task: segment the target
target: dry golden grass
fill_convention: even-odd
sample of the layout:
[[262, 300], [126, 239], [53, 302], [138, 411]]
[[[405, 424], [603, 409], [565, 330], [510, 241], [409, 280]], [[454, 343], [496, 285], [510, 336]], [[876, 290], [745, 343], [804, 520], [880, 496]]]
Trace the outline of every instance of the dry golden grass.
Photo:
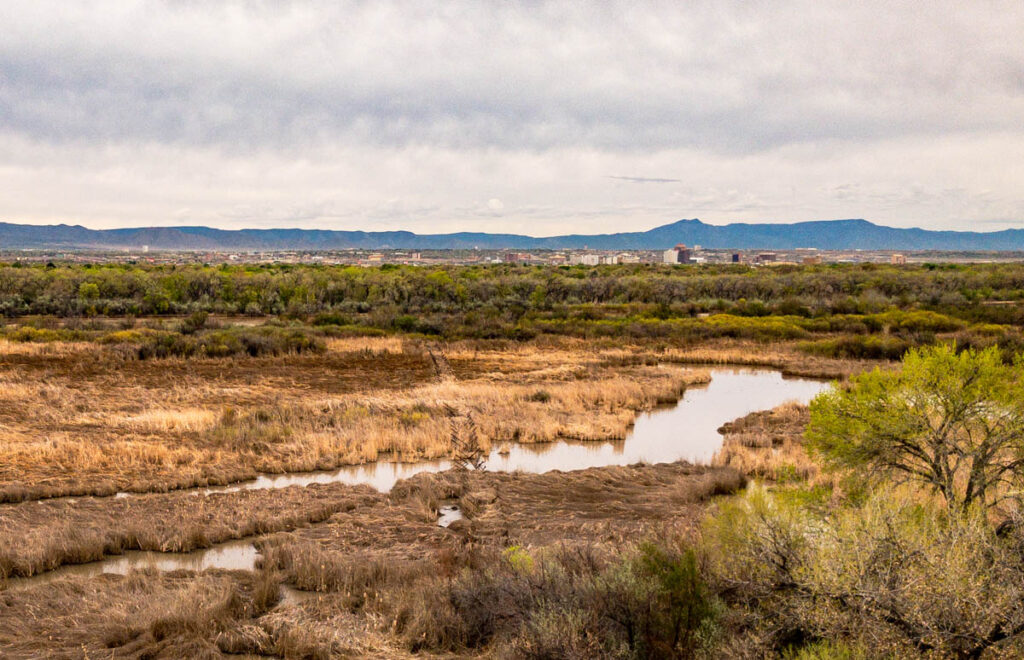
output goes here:
[[[403, 374], [425, 375], [435, 371], [426, 348], [394, 337], [335, 339], [326, 356], [247, 359], [163, 360], [152, 363], [117, 361], [116, 355], [86, 354], [0, 363], [0, 499], [13, 500], [69, 494], [108, 494], [117, 490], [160, 490], [249, 479], [259, 472], [308, 471], [376, 460], [382, 453], [407, 460], [451, 455], [449, 407], [474, 419], [483, 449], [506, 442], [540, 442], [563, 438], [604, 440], [624, 438], [637, 412], [678, 399], [687, 385], [707, 381], [706, 372], [681, 368], [612, 363], [602, 353], [579, 346], [474, 349], [476, 360], [468, 358], [469, 346], [457, 347], [452, 358], [454, 379], [408, 381]], [[331, 374], [351, 384], [336, 391]]]
[[749, 477], [780, 481], [804, 480], [814, 484], [824, 479], [819, 466], [808, 455], [803, 447], [802, 434], [809, 420], [808, 406], [789, 401], [769, 411], [758, 411], [725, 425], [720, 429], [724, 436], [723, 446], [711, 461], [713, 465], [732, 468]]
[[116, 427], [125, 426], [135, 432], [143, 434], [171, 432], [199, 432], [208, 430], [215, 424], [219, 416], [215, 411], [196, 408], [190, 408], [179, 410], [164, 410], [158, 409], [148, 410], [140, 414], [102, 420]]
[[4, 659], [71, 658], [130, 658], [174, 659], [181, 658], [218, 658], [237, 653], [299, 657], [292, 646], [282, 643], [259, 625], [259, 619], [279, 604], [281, 590], [277, 576], [273, 572], [243, 573], [208, 573], [201, 576], [139, 572], [126, 577], [113, 576], [91, 579], [73, 578], [35, 589], [9, 590], [0, 601], [0, 642]]
[[290, 529], [325, 520], [337, 512], [376, 507], [383, 508], [387, 497], [366, 486], [332, 484], [276, 490], [249, 490], [200, 496], [183, 492], [114, 499], [83, 498], [78, 500], [62, 499], [0, 506], [0, 579], [7, 576], [24, 577], [51, 570], [63, 565], [85, 563], [128, 550], [148, 550], [162, 552], [188, 552], [222, 542]]
[[[481, 557], [496, 557], [511, 543], [523, 543], [536, 553], [563, 541], [610, 548], [665, 530], [686, 534], [700, 519], [704, 499], [741, 488], [744, 480], [733, 471], [676, 464], [602, 468], [544, 475], [484, 473], [421, 475], [402, 483], [388, 496], [342, 485], [230, 494], [197, 500], [183, 493], [150, 495], [129, 500], [58, 501], [7, 506], [0, 544], [13, 544], [4, 557], [20, 574], [35, 566], [50, 567], [72, 547], [82, 561], [125, 546], [121, 537], [142, 534], [153, 548], [174, 549], [202, 546], [252, 529], [254, 519], [266, 521], [252, 533], [275, 533], [258, 543], [263, 551], [263, 566], [256, 572], [157, 573], [147, 568], [124, 576], [72, 577], [8, 587], [0, 583], [0, 647], [5, 658], [66, 657], [217, 657], [231, 653], [303, 657], [405, 657], [407, 648], [393, 617], [406, 610], [404, 595], [422, 580], [443, 578], [478, 564]], [[458, 497], [469, 518], [446, 530], [435, 525], [437, 500]], [[279, 602], [281, 580], [317, 594], [288, 604]], [[303, 525], [305, 509], [322, 507], [330, 517], [315, 525]], [[426, 517], [423, 505], [436, 507]]]
[[782, 342], [769, 345], [753, 342], [732, 341], [718, 342], [714, 345], [689, 348], [667, 348], [661, 355], [663, 360], [699, 364], [726, 364], [769, 367], [777, 368], [787, 375], [816, 378], [845, 379], [851, 375], [875, 368], [880, 363], [870, 361], [827, 358], [807, 355], [796, 351], [792, 345]]
[[403, 352], [407, 341], [401, 337], [395, 336], [387, 336], [385, 337], [358, 337], [328, 338], [325, 343], [328, 351], [338, 353], [347, 353], [364, 351], [374, 353], [393, 353], [398, 354]]
[[96, 347], [94, 343], [88, 342], [45, 342], [41, 343], [29, 342], [15, 342], [5, 339], [0, 339], [0, 356], [66, 356], [86, 352], [94, 351]]

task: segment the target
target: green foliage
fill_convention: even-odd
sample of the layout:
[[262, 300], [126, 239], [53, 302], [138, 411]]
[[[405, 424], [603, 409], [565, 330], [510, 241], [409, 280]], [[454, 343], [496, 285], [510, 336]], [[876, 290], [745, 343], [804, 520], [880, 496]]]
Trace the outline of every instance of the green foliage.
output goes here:
[[78, 297], [87, 300], [94, 300], [98, 299], [100, 294], [98, 286], [94, 283], [90, 282], [82, 282], [78, 288]]
[[897, 337], [872, 335], [851, 335], [835, 338], [802, 343], [799, 348], [809, 354], [832, 358], [898, 360], [910, 348], [910, 344], [905, 340]]
[[259, 356], [322, 351], [324, 347], [322, 341], [299, 328], [283, 328], [266, 326], [254, 328], [235, 328], [198, 332], [188, 335], [173, 333], [150, 333], [132, 339], [138, 340], [137, 355], [141, 359], [176, 357], [226, 357], [244, 355], [255, 357]]
[[853, 377], [849, 387], [834, 386], [811, 402], [811, 421], [806, 434], [809, 448], [833, 466], [866, 470], [870, 474], [918, 482], [940, 493], [949, 505], [965, 508], [977, 502], [988, 506], [1017, 495], [1024, 459], [1024, 384], [1021, 364], [1006, 365], [996, 349], [958, 351], [951, 345], [909, 350], [899, 371], [876, 370]]
[[506, 549], [503, 553], [503, 557], [516, 572], [531, 572], [534, 567], [534, 561], [532, 557], [526, 549], [519, 545], [515, 545]]
[[[391, 266], [375, 268], [284, 264], [202, 265], [0, 265], [0, 316], [190, 315], [199, 312], [222, 315], [280, 316], [328, 328], [360, 328], [454, 338], [529, 339], [541, 334], [694, 342], [721, 337], [766, 341], [804, 339], [842, 333], [807, 347], [810, 352], [829, 356], [893, 359], [907, 346], [934, 344], [937, 334], [957, 333], [962, 343], [977, 347], [998, 344], [1006, 356], [1023, 345], [1024, 305], [1003, 304], [1024, 299], [1024, 265], [973, 265], [952, 270], [848, 265], [801, 268], [754, 269], [744, 266], [692, 266], [673, 268], [645, 265], [558, 268], [513, 265], [422, 267]], [[848, 339], [850, 335], [885, 335], [884, 339]], [[185, 334], [195, 331], [186, 322], [182, 329]]]
[[788, 650], [781, 655], [786, 660], [867, 660], [875, 656], [866, 650], [862, 645], [854, 646], [841, 642], [820, 641]]
[[183, 321], [180, 331], [183, 334], [193, 334], [204, 328], [206, 326], [208, 319], [208, 313], [204, 311], [196, 311]]

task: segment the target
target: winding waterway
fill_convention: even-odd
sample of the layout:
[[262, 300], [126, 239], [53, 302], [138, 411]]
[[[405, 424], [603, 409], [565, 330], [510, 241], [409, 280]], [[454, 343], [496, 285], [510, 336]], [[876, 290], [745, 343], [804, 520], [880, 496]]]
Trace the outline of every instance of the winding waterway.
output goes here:
[[[690, 387], [676, 405], [640, 414], [625, 439], [611, 442], [560, 441], [540, 444], [511, 444], [504, 453], [496, 447], [487, 458], [486, 469], [492, 471], [546, 472], [553, 470], [565, 471], [641, 462], [660, 463], [683, 460], [698, 464], [708, 464], [723, 442], [718, 430], [724, 424], [756, 411], [769, 409], [788, 401], [807, 402], [829, 384], [819, 380], [783, 377], [778, 371], [758, 369], [717, 367], [711, 369], [711, 381], [708, 385]], [[257, 553], [249, 539], [220, 544], [208, 549], [191, 553], [132, 552], [87, 564], [65, 566], [41, 575], [12, 581], [24, 584], [36, 584], [65, 575], [96, 575], [104, 573], [126, 573], [131, 569], [151, 566], [161, 570], [200, 570], [215, 568], [248, 570], [254, 568]], [[194, 489], [197, 494], [332, 483], [368, 484], [385, 493], [398, 481], [422, 472], [438, 472], [452, 467], [449, 460], [404, 463], [385, 461], [320, 472], [262, 476], [254, 480], [219, 488]], [[462, 515], [457, 508], [441, 512], [439, 524], [445, 526]]]

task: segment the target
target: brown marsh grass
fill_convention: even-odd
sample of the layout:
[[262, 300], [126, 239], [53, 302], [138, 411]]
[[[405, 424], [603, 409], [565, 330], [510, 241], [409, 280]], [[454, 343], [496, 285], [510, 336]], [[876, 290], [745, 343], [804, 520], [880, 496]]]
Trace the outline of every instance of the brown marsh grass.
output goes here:
[[700, 364], [726, 364], [777, 368], [785, 375], [813, 378], [844, 379], [854, 374], [888, 364], [864, 360], [837, 359], [808, 355], [797, 351], [793, 345], [782, 342], [768, 345], [752, 342], [732, 341], [686, 348], [668, 348], [661, 354], [664, 361]]
[[189, 493], [153, 494], [130, 498], [108, 499], [86, 498], [77, 500], [63, 499], [0, 506], [0, 578], [30, 576], [69, 564], [86, 563], [130, 550], [150, 550], [160, 552], [189, 552], [227, 541], [292, 529], [323, 521], [341, 511], [349, 512], [383, 504], [387, 498], [369, 487], [332, 484], [274, 490], [253, 490], [197, 496]]
[[724, 436], [723, 446], [711, 461], [713, 465], [732, 468], [749, 477], [778, 481], [804, 480], [814, 483], [822, 477], [820, 467], [807, 453], [803, 445], [803, 433], [809, 421], [809, 411], [808, 406], [789, 401], [769, 411], [757, 411], [725, 425], [719, 430]]
[[[111, 360], [104, 369], [91, 362], [97, 356], [51, 356], [43, 361], [0, 362], [0, 498], [8, 501], [72, 494], [109, 494], [118, 490], [159, 491], [196, 485], [219, 484], [250, 478], [261, 472], [309, 471], [365, 462], [386, 455], [407, 460], [448, 456], [451, 450], [447, 406], [474, 417], [484, 449], [508, 441], [539, 442], [562, 438], [605, 440], [624, 437], [637, 412], [678, 398], [687, 385], [706, 381], [706, 372], [651, 366], [608, 367], [597, 354], [529, 349], [481, 357], [474, 365], [459, 364], [466, 351], [456, 351], [457, 379], [438, 382], [431, 377], [430, 358], [421, 347], [393, 337], [332, 339], [326, 356], [235, 359], [156, 360], [150, 363]], [[329, 374], [352, 384], [339, 392]], [[396, 383], [381, 381], [382, 375], [403, 379]]]

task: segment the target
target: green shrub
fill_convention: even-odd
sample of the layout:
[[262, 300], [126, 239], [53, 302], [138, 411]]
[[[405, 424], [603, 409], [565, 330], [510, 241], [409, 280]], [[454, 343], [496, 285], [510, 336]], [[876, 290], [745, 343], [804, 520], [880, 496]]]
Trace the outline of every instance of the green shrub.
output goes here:
[[246, 355], [254, 357], [278, 355], [292, 353], [319, 352], [325, 349], [322, 340], [299, 328], [265, 326], [254, 328], [235, 328], [204, 331], [191, 335], [184, 335], [176, 333], [156, 333], [143, 336], [136, 353], [140, 359], [179, 357], [226, 357]]
[[863, 658], [857, 649], [872, 649], [871, 657], [982, 657], [988, 651], [995, 656], [1018, 657], [1024, 649], [1020, 621], [1024, 620], [1024, 538], [1015, 525], [1001, 538], [979, 508], [964, 512], [948, 509], [908, 488], [875, 487], [862, 503], [835, 507], [810, 507], [778, 496], [761, 487], [750, 487], [742, 497], [723, 504], [704, 524], [701, 549], [710, 585], [727, 600], [737, 618], [733, 623], [747, 632], [741, 646], [744, 656], [765, 657], [783, 654], [803, 658]]
[[898, 337], [871, 335], [852, 335], [837, 338], [801, 343], [800, 349], [809, 354], [832, 358], [891, 360], [899, 360], [912, 345], [906, 340]]

